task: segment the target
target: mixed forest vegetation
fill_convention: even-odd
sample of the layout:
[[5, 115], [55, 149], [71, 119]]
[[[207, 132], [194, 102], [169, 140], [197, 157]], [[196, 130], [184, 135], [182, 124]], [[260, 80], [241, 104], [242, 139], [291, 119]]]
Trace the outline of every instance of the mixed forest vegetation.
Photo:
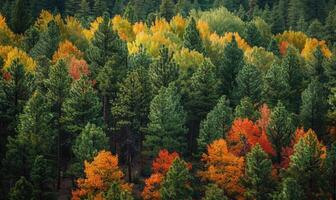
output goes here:
[[73, 0], [0, 0], [0, 199], [21, 200], [83, 199], [96, 200], [189, 200], [194, 199], [213, 200], [242, 199], [265, 200], [336, 200], [336, 2], [332, 0]]

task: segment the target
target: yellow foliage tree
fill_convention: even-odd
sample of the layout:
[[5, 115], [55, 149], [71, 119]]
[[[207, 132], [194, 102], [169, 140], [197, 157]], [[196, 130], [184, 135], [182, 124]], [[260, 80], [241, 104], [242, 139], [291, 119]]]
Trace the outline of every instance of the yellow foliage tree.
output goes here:
[[315, 38], [310, 38], [308, 39], [307, 39], [304, 47], [301, 53], [301, 56], [306, 60], [312, 60], [314, 56], [313, 55], [314, 52], [318, 46], [320, 47], [323, 54], [326, 58], [330, 58], [332, 54], [330, 50], [328, 48], [324, 40], [320, 41]]
[[126, 19], [122, 18], [120, 15], [116, 15], [112, 20], [113, 31], [117, 31], [117, 32], [120, 38], [125, 41], [134, 41], [135, 37], [135, 33], [133, 31], [133, 27], [131, 23]]
[[232, 199], [243, 199], [244, 193], [244, 189], [240, 184], [240, 180], [243, 175], [244, 169], [244, 157], [238, 157], [229, 152], [227, 144], [224, 139], [214, 140], [214, 142], [208, 146], [207, 153], [202, 155], [202, 159], [205, 163], [205, 170], [199, 172], [199, 174], [203, 180], [213, 182], [219, 187], [223, 189], [226, 195]]
[[59, 44], [58, 50], [54, 53], [52, 60], [55, 64], [58, 60], [63, 59], [67, 61], [68, 61], [73, 57], [78, 58], [76, 59], [80, 59], [83, 57], [83, 53], [74, 45], [69, 41], [67, 40], [64, 41]]
[[36, 62], [25, 52], [21, 50], [16, 47], [8, 46], [0, 46], [0, 57], [4, 60], [4, 64], [3, 67], [5, 70], [8, 69], [15, 60], [19, 60], [24, 66], [27, 72], [34, 72], [36, 68]]
[[79, 178], [77, 181], [78, 189], [72, 192], [72, 200], [79, 200], [84, 198], [93, 199], [97, 199], [102, 198], [104, 192], [106, 192], [113, 183], [119, 184], [123, 190], [131, 191], [132, 186], [124, 181], [123, 178], [124, 175], [118, 166], [118, 157], [111, 154], [112, 153], [104, 150], [98, 153], [98, 154], [91, 163], [85, 161], [84, 165], [86, 166], [84, 170], [85, 174], [85, 178]]
[[103, 18], [101, 17], [97, 17], [92, 23], [91, 21], [90, 27], [89, 29], [85, 29], [83, 30], [83, 34], [88, 41], [91, 41], [94, 36], [95, 32], [98, 30], [99, 26], [103, 21]]

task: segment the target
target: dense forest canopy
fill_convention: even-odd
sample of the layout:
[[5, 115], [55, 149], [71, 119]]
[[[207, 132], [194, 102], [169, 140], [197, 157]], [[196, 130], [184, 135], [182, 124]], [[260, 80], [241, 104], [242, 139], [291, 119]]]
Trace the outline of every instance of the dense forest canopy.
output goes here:
[[73, 0], [0, 0], [0, 199], [21, 200], [69, 199], [122, 200], [188, 200], [195, 199], [210, 200], [243, 199], [264, 200], [336, 200], [336, 2], [332, 0]]

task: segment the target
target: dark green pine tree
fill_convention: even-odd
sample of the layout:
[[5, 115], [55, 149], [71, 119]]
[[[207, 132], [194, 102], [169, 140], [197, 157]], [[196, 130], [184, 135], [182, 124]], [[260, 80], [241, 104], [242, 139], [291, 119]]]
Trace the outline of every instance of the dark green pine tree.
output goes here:
[[152, 157], [156, 156], [160, 149], [166, 149], [171, 152], [176, 151], [180, 153], [186, 153], [186, 146], [187, 128], [185, 127], [186, 119], [186, 114], [184, 111], [180, 101], [181, 97], [177, 92], [173, 83], [167, 88], [161, 88], [158, 95], [154, 97], [150, 105], [149, 121], [147, 133], [145, 137], [144, 146], [146, 147], [147, 155]]
[[74, 16], [74, 15], [78, 9], [80, 4], [81, 0], [68, 0], [66, 1], [65, 2], [65, 14], [69, 16]]
[[324, 38], [328, 41], [329, 41], [331, 45], [335, 45], [336, 43], [336, 36], [333, 30], [336, 30], [336, 6], [334, 6], [334, 7], [329, 13], [326, 19], [325, 18], [324, 33]]
[[31, 26], [30, 28], [26, 30], [25, 34], [24, 34], [25, 36], [23, 40], [23, 49], [27, 52], [28, 52], [35, 46], [39, 39], [40, 34], [38, 29], [34, 26]]
[[98, 154], [99, 151], [104, 150], [108, 150], [109, 148], [109, 144], [108, 146], [109, 139], [106, 135], [102, 128], [96, 126], [96, 125], [88, 123], [82, 131], [76, 138], [74, 145], [72, 146], [72, 150], [75, 157], [75, 159], [71, 167], [71, 173], [77, 177], [79, 177], [83, 175], [82, 173], [84, 168], [84, 161], [92, 161], [94, 157]]
[[257, 108], [256, 104], [253, 103], [249, 97], [243, 97], [240, 102], [236, 107], [234, 112], [234, 116], [235, 118], [239, 118], [243, 119], [247, 118], [253, 121], [257, 121], [255, 120], [259, 119], [260, 115]]
[[246, 31], [246, 39], [249, 45], [250, 44], [252, 46], [263, 46], [264, 41], [264, 37], [263, 39], [261, 33], [259, 30], [256, 26], [254, 22], [250, 22], [247, 24]]
[[192, 7], [190, 0], [178, 0], [175, 7], [176, 11], [176, 13], [182, 15], [180, 16], [186, 17], [189, 13], [190, 9], [191, 11], [191, 5]]
[[313, 54], [314, 56], [314, 58], [308, 64], [310, 68], [309, 67], [309, 72], [312, 79], [317, 78], [318, 81], [323, 84], [326, 84], [328, 80], [325, 70], [324, 64], [327, 60], [323, 54], [323, 53], [320, 47], [317, 47]]
[[191, 18], [185, 30], [183, 37], [183, 46], [188, 49], [197, 51], [201, 53], [205, 53], [205, 49], [199, 32], [196, 25], [196, 20], [193, 18]]
[[206, 188], [205, 192], [205, 196], [201, 199], [204, 200], [227, 200], [229, 199], [225, 196], [224, 191], [215, 184], [209, 184]]
[[288, 13], [288, 24], [289, 28], [296, 30], [297, 25], [300, 20], [301, 17], [304, 17], [304, 12], [303, 7], [304, 1], [298, 0], [289, 0]]
[[58, 26], [55, 21], [50, 21], [52, 22], [49, 22], [47, 30], [41, 33], [38, 41], [29, 53], [33, 58], [37, 59], [42, 56], [46, 56], [47, 58], [51, 59], [52, 56], [57, 49], [61, 38], [60, 37], [60, 31]]
[[246, 158], [246, 162], [245, 175], [243, 180], [246, 190], [244, 195], [248, 198], [246, 199], [265, 200], [272, 199], [272, 194], [275, 188], [275, 182], [272, 177], [272, 161], [269, 159], [267, 154], [263, 150], [259, 144], [258, 144], [247, 154]]
[[286, 172], [286, 176], [295, 180], [302, 189], [302, 199], [321, 199], [321, 190], [323, 185], [321, 181], [323, 177], [321, 168], [322, 164], [322, 155], [323, 153], [321, 145], [318, 140], [313, 130], [309, 130], [304, 138], [301, 138], [294, 148], [294, 153], [291, 157], [290, 165]]
[[291, 178], [286, 178], [282, 181], [281, 186], [281, 188], [279, 194], [273, 199], [282, 200], [294, 200], [303, 199], [303, 192], [301, 187], [295, 179]]
[[80, 19], [80, 20], [84, 22], [84, 24], [88, 24], [88, 20], [92, 13], [91, 14], [91, 9], [88, 1], [86, 0], [81, 0], [80, 5], [79, 3], [79, 7], [78, 11], [76, 8], [76, 12], [75, 16]]
[[120, 184], [114, 182], [114, 183], [111, 184], [109, 188], [105, 193], [104, 195], [104, 199], [113, 200], [134, 200], [134, 199], [131, 193], [127, 191], [122, 189], [120, 185]]
[[163, 0], [161, 1], [160, 10], [160, 16], [164, 18], [168, 21], [170, 21], [173, 17], [175, 14], [175, 4], [173, 0]]
[[289, 47], [285, 56], [282, 61], [282, 67], [285, 68], [288, 73], [288, 84], [290, 88], [289, 99], [289, 105], [288, 109], [298, 114], [301, 101], [300, 96], [296, 94], [301, 94], [303, 89], [303, 85], [304, 73], [302, 65], [302, 63], [299, 52], [295, 49], [291, 47]]
[[32, 184], [28, 181], [27, 181], [25, 177], [21, 177], [15, 184], [13, 188], [11, 190], [9, 194], [9, 200], [29, 200], [33, 198], [33, 188]]
[[249, 65], [244, 65], [244, 66], [239, 72], [236, 78], [236, 85], [234, 90], [235, 96], [235, 101], [237, 105], [243, 97], [249, 97], [252, 102], [255, 103], [259, 103], [261, 100], [262, 89], [263, 83], [263, 79], [262, 74], [260, 70], [256, 68], [256, 66], [248, 64]]
[[310, 84], [308, 86], [303, 92], [301, 97], [302, 99], [302, 104], [300, 110], [300, 118], [305, 128], [312, 128], [320, 137], [324, 137], [325, 131], [325, 118], [327, 110], [327, 105], [326, 98], [322, 84], [316, 80], [312, 80]]
[[284, 8], [281, 3], [284, 0], [282, 0], [277, 3], [277, 4], [273, 6], [272, 13], [272, 21], [273, 23], [271, 25], [272, 32], [275, 34], [277, 33], [281, 33], [285, 30], [286, 26], [286, 22], [284, 10], [283, 8]]
[[269, 51], [273, 53], [274, 55], [279, 56], [280, 54], [278, 42], [273, 38], [272, 38], [269, 43], [267, 49]]
[[103, 16], [103, 13], [108, 11], [107, 4], [105, 0], [95, 0], [94, 3], [93, 8], [93, 12], [96, 17], [99, 16]]
[[31, 15], [31, 11], [29, 10], [30, 6], [28, 5], [30, 5], [28, 0], [15, 0], [15, 2], [13, 2], [11, 10], [10, 22], [9, 24], [12, 30], [16, 33], [22, 34], [23, 33], [28, 29], [33, 20], [32, 16]]
[[135, 154], [142, 151], [142, 143], [144, 135], [145, 128], [147, 127], [149, 108], [151, 97], [150, 85], [149, 85], [147, 72], [143, 69], [139, 68], [130, 72], [122, 83], [121, 82], [120, 90], [112, 108], [112, 114], [116, 123], [116, 127], [121, 146], [125, 150], [126, 154], [125, 156], [128, 166], [128, 170], [129, 180], [132, 180], [131, 170], [133, 158]]
[[196, 139], [198, 136], [200, 122], [205, 118], [207, 114], [216, 104], [218, 100], [220, 92], [219, 93], [218, 81], [216, 78], [214, 65], [212, 64], [210, 60], [206, 60], [197, 70], [191, 77], [191, 83], [189, 87], [188, 95], [187, 99], [185, 103], [185, 107], [188, 114], [187, 122], [189, 129], [189, 150], [193, 153], [196, 148]]
[[306, 0], [308, 1], [304, 1], [304, 12], [306, 17], [305, 19], [309, 22], [310, 22], [315, 19], [322, 21], [324, 20], [327, 14], [327, 5], [326, 0]]
[[278, 64], [274, 63], [267, 72], [264, 78], [264, 86], [263, 95], [265, 99], [266, 102], [272, 107], [276, 106], [277, 102], [280, 101], [285, 105], [288, 106], [289, 104], [290, 87], [289, 82], [289, 76], [287, 68], [284, 67]]
[[68, 67], [64, 61], [60, 59], [56, 64], [51, 66], [49, 72], [49, 78], [45, 80], [45, 85], [48, 91], [46, 95], [48, 101], [51, 106], [51, 111], [53, 114], [53, 128], [57, 133], [57, 176], [58, 174], [57, 182], [57, 186], [60, 187], [60, 170], [62, 158], [63, 157], [61, 153], [62, 151], [62, 144], [64, 141], [63, 136], [64, 138], [64, 124], [60, 121], [63, 117], [64, 113], [62, 109], [63, 104], [69, 93], [71, 81], [70, 77], [68, 73]]
[[166, 175], [162, 183], [162, 185], [160, 191], [160, 195], [162, 200], [191, 200], [192, 198], [192, 194], [193, 190], [190, 184], [191, 184], [191, 178], [192, 178], [188, 168], [187, 167], [187, 163], [181, 159], [180, 158], [176, 158], [173, 163]]
[[326, 59], [324, 63], [323, 62], [324, 72], [326, 77], [326, 81], [327, 80], [325, 85], [327, 89], [327, 90], [330, 94], [331, 89], [336, 87], [336, 56], [334, 53], [330, 59]]
[[270, 121], [268, 126], [267, 129], [267, 134], [270, 141], [271, 142], [276, 153], [276, 157], [275, 158], [277, 163], [280, 163], [281, 159], [281, 156], [282, 148], [287, 147], [290, 143], [291, 139], [294, 134], [295, 128], [291, 115], [286, 109], [282, 103], [278, 102], [277, 106], [273, 109], [270, 117]]
[[221, 59], [223, 61], [217, 66], [218, 70], [217, 74], [221, 84], [221, 92], [224, 94], [228, 95], [231, 101], [232, 99], [232, 92], [235, 84], [235, 80], [238, 73], [243, 67], [244, 65], [244, 55], [243, 51], [239, 48], [236, 40], [234, 36], [233, 35], [232, 41], [225, 46]]
[[44, 157], [44, 156], [39, 155], [35, 157], [35, 158], [30, 174], [31, 181], [33, 186], [33, 195], [35, 199], [52, 199], [56, 197], [53, 186], [55, 176], [54, 169], [53, 162], [52, 162]]
[[197, 140], [198, 148], [199, 155], [200, 155], [205, 152], [207, 145], [212, 143], [215, 140], [222, 138], [224, 138], [231, 125], [233, 118], [232, 110], [230, 106], [229, 105], [229, 100], [225, 97], [227, 96], [222, 96], [219, 100], [217, 104], [207, 115], [206, 119], [203, 120], [200, 125], [200, 132]]
[[164, 47], [160, 47], [160, 53], [159, 57], [155, 60], [153, 62], [150, 66], [149, 69], [149, 75], [153, 91], [153, 94], [157, 94], [161, 87], [168, 87], [169, 83], [176, 80], [178, 78], [179, 74], [179, 69], [177, 65], [173, 60], [172, 54], [169, 52], [168, 48]]
[[63, 104], [62, 109], [63, 115], [61, 120], [65, 124], [65, 128], [67, 132], [71, 134], [70, 138], [77, 137], [89, 122], [97, 125], [98, 126], [102, 125], [101, 109], [101, 105], [99, 97], [98, 98], [97, 93], [93, 88], [92, 82], [87, 79], [89, 78], [85, 76], [81, 76], [80, 80], [75, 80], [72, 84], [68, 95]]
[[324, 178], [327, 182], [326, 187], [328, 193], [330, 194], [331, 198], [331, 199], [335, 200], [336, 198], [336, 143], [331, 146], [331, 147], [327, 152], [327, 156], [325, 161], [324, 162]]
[[311, 24], [309, 26], [307, 31], [310, 37], [319, 38], [317, 39], [322, 39], [323, 37], [323, 33], [324, 29], [323, 25], [319, 20], [315, 19], [316, 20], [313, 20]]

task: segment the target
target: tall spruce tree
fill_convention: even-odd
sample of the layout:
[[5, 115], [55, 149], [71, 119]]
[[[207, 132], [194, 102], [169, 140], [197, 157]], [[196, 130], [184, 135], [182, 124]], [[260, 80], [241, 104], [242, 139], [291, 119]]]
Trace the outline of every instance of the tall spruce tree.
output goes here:
[[336, 143], [331, 146], [331, 147], [327, 152], [327, 156], [325, 161], [324, 162], [324, 177], [327, 182], [326, 185], [326, 190], [330, 195], [331, 199], [335, 200], [336, 198]]
[[301, 98], [302, 104], [300, 110], [300, 118], [305, 128], [312, 128], [320, 137], [324, 137], [325, 132], [324, 127], [325, 129], [325, 116], [327, 111], [327, 107], [326, 97], [323, 90], [324, 90], [322, 84], [315, 79], [311, 81], [311, 82], [308, 86], [303, 92]]
[[290, 143], [291, 139], [293, 136], [295, 129], [291, 115], [286, 109], [282, 103], [278, 102], [277, 106], [273, 109], [270, 117], [270, 121], [268, 126], [267, 129], [267, 134], [270, 141], [271, 142], [276, 153], [276, 158], [275, 158], [277, 163], [280, 163], [281, 159], [281, 153], [283, 148], [288, 146]]
[[275, 198], [275, 199], [282, 200], [292, 200], [303, 199], [303, 192], [301, 187], [295, 179], [291, 178], [286, 178], [282, 181], [281, 186], [281, 188], [279, 193]]
[[176, 158], [169, 169], [162, 183], [162, 185], [160, 191], [160, 195], [162, 200], [172, 200], [170, 199], [179, 200], [191, 200], [192, 198], [192, 193], [193, 191], [191, 185], [191, 176], [186, 162], [179, 158]]
[[289, 167], [286, 172], [287, 177], [294, 179], [301, 187], [303, 192], [302, 195], [302, 199], [321, 199], [322, 175], [321, 167], [322, 165], [322, 155], [323, 153], [321, 145], [318, 140], [315, 133], [311, 129], [307, 132], [305, 137], [301, 138], [294, 148], [294, 153], [291, 157], [291, 161]]
[[217, 104], [207, 115], [206, 119], [203, 120], [200, 125], [200, 133], [197, 140], [199, 154], [204, 153], [208, 144], [210, 144], [215, 140], [225, 137], [225, 136], [231, 125], [233, 118], [232, 110], [229, 104], [229, 100], [225, 97], [227, 96], [222, 96], [219, 100]]
[[251, 151], [251, 152], [247, 154], [246, 159], [246, 166], [244, 179], [244, 183], [246, 190], [245, 195], [248, 199], [263, 200], [272, 199], [272, 194], [274, 190], [275, 183], [272, 176], [272, 161], [269, 159], [267, 154], [266, 154], [258, 143]]
[[264, 78], [264, 86], [263, 95], [265, 99], [266, 102], [272, 107], [276, 106], [277, 102], [280, 101], [285, 105], [288, 106], [288, 102], [290, 90], [289, 81], [289, 75], [287, 69], [287, 68], [281, 66], [281, 65], [274, 63], [267, 72]]
[[69, 0], [65, 1], [65, 14], [69, 16], [74, 16], [74, 15], [78, 9], [78, 8], [80, 4], [80, 0]]
[[242, 119], [247, 118], [253, 121], [255, 121], [260, 118], [257, 108], [256, 104], [253, 104], [253, 103], [249, 97], [244, 97], [236, 107], [234, 111], [234, 117], [236, 118], [240, 118]]
[[161, 1], [160, 10], [160, 16], [164, 18], [168, 21], [170, 21], [175, 14], [175, 4], [173, 0], [163, 0]]
[[161, 47], [159, 51], [159, 57], [155, 60], [153, 62], [150, 66], [149, 69], [149, 76], [151, 83], [153, 91], [153, 94], [157, 94], [161, 87], [168, 87], [169, 83], [176, 80], [178, 77], [179, 73], [179, 69], [177, 65], [173, 60], [172, 53], [169, 52], [168, 48], [164, 47]]
[[254, 103], [259, 103], [261, 99], [263, 80], [261, 71], [257, 69], [254, 65], [244, 65], [244, 66], [239, 72], [236, 78], [236, 86], [234, 90], [235, 94], [235, 101], [237, 105], [243, 97], [249, 97], [252, 101]]
[[215, 184], [210, 184], [206, 187], [204, 199], [203, 197], [202, 200], [227, 200], [229, 199], [225, 196], [224, 191]]
[[181, 105], [181, 97], [177, 92], [173, 83], [166, 88], [161, 88], [158, 95], [154, 97], [150, 105], [149, 121], [148, 128], [148, 133], [146, 134], [144, 144], [146, 148], [148, 155], [152, 157], [156, 155], [160, 149], [166, 149], [169, 151], [176, 151], [181, 153], [185, 153], [186, 147], [186, 140], [187, 128], [185, 127], [186, 119], [186, 114], [183, 109]]
[[201, 36], [197, 28], [196, 24], [196, 20], [193, 18], [191, 18], [185, 30], [183, 37], [183, 46], [188, 49], [197, 51], [201, 53], [205, 53], [205, 50]]
[[328, 41], [329, 41], [331, 45], [332, 45], [336, 44], [336, 37], [333, 30], [335, 30], [336, 28], [336, 6], [334, 6], [332, 10], [329, 13], [325, 21], [324, 30], [324, 38]]
[[28, 9], [30, 8], [30, 4], [28, 0], [15, 0], [12, 5], [11, 12], [10, 23], [9, 23], [12, 30], [16, 33], [22, 34], [23, 33], [27, 30], [32, 22], [33, 18], [32, 20], [31, 11]]
[[9, 200], [28, 200], [33, 198], [33, 188], [32, 184], [28, 181], [27, 180], [25, 177], [21, 177], [15, 184], [13, 188], [11, 190], [9, 194]]

